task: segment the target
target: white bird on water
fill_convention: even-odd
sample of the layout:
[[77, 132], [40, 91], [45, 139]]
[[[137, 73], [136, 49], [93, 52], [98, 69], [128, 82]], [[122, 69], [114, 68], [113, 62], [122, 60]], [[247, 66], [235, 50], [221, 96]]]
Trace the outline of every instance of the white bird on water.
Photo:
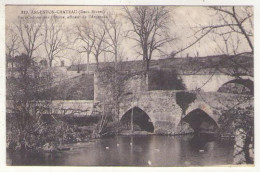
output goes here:
[[130, 142], [130, 145], [132, 145], [132, 142]]
[[147, 165], [152, 165], [152, 163], [149, 159], [147, 163], [149, 164]]
[[119, 144], [117, 144], [117, 147], [119, 147]]
[[186, 165], [190, 165], [192, 164], [188, 161], [185, 161], [184, 164]]
[[160, 150], [159, 149], [155, 149], [155, 151], [160, 152]]
[[109, 148], [110, 147], [106, 147], [107, 151]]

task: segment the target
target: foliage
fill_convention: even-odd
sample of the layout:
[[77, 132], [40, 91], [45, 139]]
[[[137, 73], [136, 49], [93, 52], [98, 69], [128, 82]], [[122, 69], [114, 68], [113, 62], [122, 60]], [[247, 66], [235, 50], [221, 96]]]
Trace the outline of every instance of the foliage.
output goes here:
[[150, 70], [149, 73], [149, 90], [185, 90], [186, 88], [181, 78], [179, 78], [177, 72], [174, 70], [167, 71], [165, 70]]
[[[98, 77], [100, 82], [100, 84], [106, 91], [105, 96], [102, 103], [103, 105], [103, 116], [101, 120], [100, 131], [101, 132], [102, 132], [104, 125], [108, 122], [107, 119], [107, 115], [111, 115], [113, 120], [118, 122], [119, 120], [119, 104], [124, 96], [126, 87], [125, 87], [127, 82], [129, 78], [133, 77], [136, 73], [130, 73], [119, 70], [120, 68], [120, 63], [118, 63], [117, 70], [113, 67], [109, 66], [105, 66], [105, 67], [99, 69]], [[106, 112], [104, 111], [106, 108]], [[112, 107], [109, 106], [112, 105]]]
[[196, 99], [196, 95], [195, 93], [185, 92], [177, 92], [176, 95], [176, 102], [181, 108], [184, 114], [185, 114], [186, 111], [190, 104]]
[[[230, 127], [235, 127], [235, 129], [240, 128], [241, 128], [245, 131], [252, 134], [254, 129], [254, 125], [253, 110], [253, 106], [251, 105], [244, 107], [235, 107], [228, 110], [223, 111], [220, 119], [219, 122], [221, 125], [221, 129], [224, 131], [230, 130]], [[229, 124], [233, 124], [233, 126], [231, 125]]]
[[[93, 132], [98, 121], [97, 116], [93, 117], [94, 116], [74, 117], [65, 117], [58, 115], [49, 115], [51, 114], [39, 115], [37, 118], [33, 117], [29, 120], [33, 120], [33, 125], [31, 125], [30, 130], [24, 136], [23, 140], [20, 140], [20, 135], [22, 134], [18, 127], [16, 117], [17, 119], [18, 114], [8, 115], [7, 122], [7, 149], [14, 150], [22, 150], [23, 141], [25, 146], [25, 150], [30, 151], [30, 150], [35, 151], [56, 151], [61, 144], [81, 142], [81, 141], [85, 141], [93, 137]], [[84, 125], [83, 122], [87, 122]]]
[[125, 72], [117, 70], [113, 67], [107, 66], [99, 70], [99, 80], [101, 85], [107, 89], [105, 90], [109, 90], [106, 95], [110, 97], [110, 99], [106, 99], [107, 102], [112, 101], [115, 105], [116, 107], [122, 97], [123, 93], [124, 95], [126, 81], [133, 75], [128, 73], [123, 73]]
[[180, 126], [181, 134], [183, 131], [183, 121], [182, 121], [184, 116], [186, 113], [186, 111], [191, 103], [196, 100], [196, 94], [194, 93], [187, 92], [181, 91], [183, 92], [177, 92], [176, 95], [176, 102], [180, 107], [182, 109], [182, 113], [181, 117]]
[[[251, 104], [243, 107], [241, 106], [236, 106], [227, 110], [223, 111], [220, 119], [219, 120], [220, 126], [221, 124], [221, 129], [223, 133], [232, 132], [232, 134], [238, 134], [240, 138], [243, 134], [245, 136], [244, 141], [245, 139], [244, 143], [243, 140], [239, 140], [235, 145], [240, 151], [234, 155], [235, 159], [237, 155], [238, 156], [244, 152], [245, 156], [246, 163], [253, 163], [253, 160], [251, 156], [250, 158], [250, 151], [253, 150], [254, 146], [254, 140], [253, 142], [254, 134], [254, 109], [252, 105]], [[237, 133], [235, 132], [240, 131]]]
[[75, 116], [67, 115], [63, 117], [63, 120], [67, 122], [68, 124], [72, 125], [85, 126], [89, 126], [95, 124], [97, 124], [99, 122], [100, 118], [100, 116], [98, 115], [82, 116]]

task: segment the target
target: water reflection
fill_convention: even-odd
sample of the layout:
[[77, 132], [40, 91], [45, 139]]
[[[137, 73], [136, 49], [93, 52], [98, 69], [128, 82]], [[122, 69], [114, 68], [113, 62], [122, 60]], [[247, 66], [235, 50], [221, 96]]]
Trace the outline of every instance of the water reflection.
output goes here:
[[188, 166], [211, 165], [219, 165], [230, 164], [232, 163], [233, 143], [225, 141], [225, 142], [218, 141], [211, 138], [204, 137], [182, 136], [152, 136], [120, 136], [112, 138], [107, 138], [96, 140], [90, 143], [85, 143], [79, 144], [80, 149], [73, 145], [74, 149], [73, 150], [54, 153], [46, 153], [42, 154], [38, 153], [7, 153], [7, 159], [10, 164], [8, 165], [52, 165], [95, 166]]
[[207, 134], [195, 134], [197, 135], [192, 135], [194, 136], [190, 139], [189, 143], [190, 142], [191, 147], [195, 150], [203, 151], [206, 147], [206, 144], [209, 143], [213, 142], [217, 139], [213, 136], [215, 135]]

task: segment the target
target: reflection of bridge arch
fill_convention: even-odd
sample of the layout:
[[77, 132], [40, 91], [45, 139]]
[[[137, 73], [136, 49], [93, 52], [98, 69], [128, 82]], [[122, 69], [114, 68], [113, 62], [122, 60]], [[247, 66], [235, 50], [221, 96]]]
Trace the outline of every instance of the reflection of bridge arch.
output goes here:
[[217, 133], [219, 128], [216, 120], [214, 119], [207, 113], [203, 110], [199, 108], [198, 108], [191, 111], [186, 115], [185, 116], [182, 120], [190, 125], [190, 126], [194, 131], [196, 133]]
[[217, 91], [220, 92], [230, 93], [239, 94], [249, 94], [253, 95], [254, 93], [254, 83], [251, 79], [247, 78], [243, 79], [243, 78], [239, 79], [234, 79], [224, 83], [224, 84], [221, 85]]
[[131, 108], [128, 110], [121, 116], [120, 123], [123, 125], [124, 129], [130, 129], [131, 127], [131, 116], [133, 112], [133, 118], [134, 128], [135, 126], [134, 130], [139, 130], [151, 132], [154, 132], [154, 126], [152, 121], [148, 114], [140, 108], [135, 106], [134, 108]]

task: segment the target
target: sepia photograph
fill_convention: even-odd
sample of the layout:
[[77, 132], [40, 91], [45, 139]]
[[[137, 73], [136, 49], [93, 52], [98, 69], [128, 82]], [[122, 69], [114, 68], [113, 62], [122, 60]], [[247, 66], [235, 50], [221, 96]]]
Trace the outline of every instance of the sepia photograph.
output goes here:
[[170, 5], [100, 6], [22, 5], [5, 5], [5, 48], [6, 112], [5, 116], [6, 140], [6, 166], [88, 166], [181, 167], [224, 166], [244, 166], [255, 167], [254, 100], [254, 6], [176, 6]]

